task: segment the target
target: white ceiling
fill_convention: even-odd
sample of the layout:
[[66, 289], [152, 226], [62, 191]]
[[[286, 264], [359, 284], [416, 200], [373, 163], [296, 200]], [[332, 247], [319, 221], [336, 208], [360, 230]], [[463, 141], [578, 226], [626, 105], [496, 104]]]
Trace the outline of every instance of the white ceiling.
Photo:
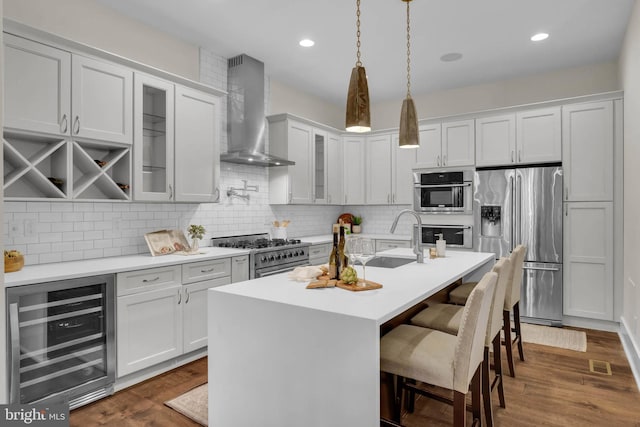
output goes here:
[[[421, 93], [505, 79], [564, 68], [617, 60], [634, 0], [417, 0], [411, 2], [412, 94]], [[263, 61], [269, 77], [338, 104], [344, 103], [351, 69], [355, 63], [355, 0], [97, 0], [120, 12], [226, 57], [244, 53]], [[369, 89], [372, 102], [403, 98], [406, 90], [406, 4], [400, 0], [361, 0], [361, 42], [362, 60], [369, 77]], [[438, 58], [449, 52], [461, 52], [464, 58], [455, 62], [443, 62]], [[545, 42], [532, 43], [529, 36], [541, 31], [551, 34]], [[311, 38], [317, 43], [311, 48], [302, 48], [297, 44], [301, 38]]]

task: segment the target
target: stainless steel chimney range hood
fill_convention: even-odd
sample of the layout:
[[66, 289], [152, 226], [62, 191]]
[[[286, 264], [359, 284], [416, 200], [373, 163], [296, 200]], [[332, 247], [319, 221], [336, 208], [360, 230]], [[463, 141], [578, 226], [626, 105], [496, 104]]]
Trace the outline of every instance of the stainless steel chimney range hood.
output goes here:
[[264, 64], [245, 54], [228, 59], [228, 103], [227, 108], [228, 152], [220, 154], [220, 160], [224, 162], [267, 167], [295, 165], [295, 162], [268, 154], [265, 149], [265, 141], [264, 137], [265, 129], [264, 82]]

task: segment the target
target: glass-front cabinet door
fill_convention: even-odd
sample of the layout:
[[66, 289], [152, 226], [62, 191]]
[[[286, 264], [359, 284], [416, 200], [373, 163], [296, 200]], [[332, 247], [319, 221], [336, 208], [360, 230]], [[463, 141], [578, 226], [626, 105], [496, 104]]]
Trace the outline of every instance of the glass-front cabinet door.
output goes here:
[[135, 74], [134, 109], [134, 200], [159, 201], [169, 201], [174, 199], [174, 191], [173, 187], [174, 175], [174, 85], [166, 81], [142, 74]]
[[327, 133], [314, 128], [313, 133], [313, 151], [314, 159], [313, 163], [314, 167], [314, 203], [327, 204], [327, 198]]

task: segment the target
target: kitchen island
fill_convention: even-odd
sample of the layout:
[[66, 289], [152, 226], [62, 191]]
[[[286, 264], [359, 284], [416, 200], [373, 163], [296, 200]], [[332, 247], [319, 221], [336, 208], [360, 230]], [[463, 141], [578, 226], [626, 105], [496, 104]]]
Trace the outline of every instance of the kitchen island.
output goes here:
[[[395, 268], [367, 267], [367, 279], [383, 284], [383, 289], [359, 292], [352, 292], [338, 288], [306, 290], [307, 282], [296, 282], [281, 274], [210, 289], [208, 293], [209, 373], [209, 426], [292, 426], [361, 426], [371, 427], [379, 425], [380, 407], [379, 344], [381, 325], [461, 278], [476, 279], [493, 266], [495, 255], [491, 253], [448, 251], [445, 258], [426, 259], [424, 264], [411, 263]], [[410, 249], [396, 249], [384, 252], [384, 256], [414, 257]]]

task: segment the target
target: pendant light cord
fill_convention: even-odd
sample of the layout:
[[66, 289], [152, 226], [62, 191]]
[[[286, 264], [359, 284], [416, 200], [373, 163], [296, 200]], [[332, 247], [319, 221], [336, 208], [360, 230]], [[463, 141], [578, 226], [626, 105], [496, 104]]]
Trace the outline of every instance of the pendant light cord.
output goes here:
[[407, 5], [407, 28], [406, 26], [407, 32], [407, 97], [410, 98], [410, 15], [409, 4], [411, 0], [405, 1]]
[[362, 63], [360, 59], [361, 56], [360, 51], [360, 45], [361, 47], [360, 38], [360, 0], [356, 0], [357, 10], [356, 17], [357, 15], [357, 34], [356, 32], [357, 38], [357, 57], [356, 66], [361, 68], [362, 64]]

